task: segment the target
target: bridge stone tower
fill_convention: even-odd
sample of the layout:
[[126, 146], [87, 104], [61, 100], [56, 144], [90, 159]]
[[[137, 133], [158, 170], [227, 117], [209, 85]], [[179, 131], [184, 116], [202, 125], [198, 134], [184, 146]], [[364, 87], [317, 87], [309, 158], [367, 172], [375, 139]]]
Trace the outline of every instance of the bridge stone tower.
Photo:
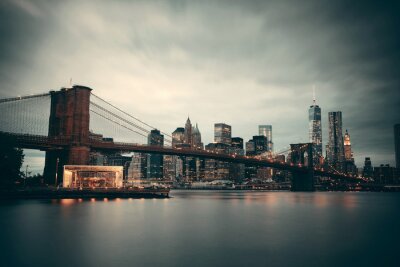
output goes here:
[[308, 167], [307, 170], [301, 171], [292, 172], [292, 191], [314, 191], [314, 178], [313, 143], [302, 143], [298, 144], [290, 144], [291, 150], [290, 159], [292, 164], [301, 164]]
[[[63, 165], [87, 165], [89, 161], [89, 154], [90, 150], [89, 143], [89, 126], [90, 116], [89, 111], [91, 88], [77, 85], [67, 89], [64, 88], [59, 91], [51, 91], [51, 101], [48, 136], [56, 140], [59, 139], [64, 141], [69, 144], [68, 148], [51, 150], [46, 152], [45, 166], [44, 173], [45, 182], [52, 185], [56, 183], [60, 183], [62, 179]], [[55, 180], [56, 176], [57, 171], [58, 182]]]

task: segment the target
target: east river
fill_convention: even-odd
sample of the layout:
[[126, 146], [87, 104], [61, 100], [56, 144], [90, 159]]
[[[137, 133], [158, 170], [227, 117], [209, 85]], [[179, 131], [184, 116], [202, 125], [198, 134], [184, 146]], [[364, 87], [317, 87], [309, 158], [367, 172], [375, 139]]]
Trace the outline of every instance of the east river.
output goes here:
[[0, 266], [130, 266], [135, 267], [144, 266], [296, 266], [400, 266], [400, 193], [338, 192], [297, 193], [287, 192], [205, 191], [171, 191], [171, 199], [59, 200], [32, 200], [0, 202]]

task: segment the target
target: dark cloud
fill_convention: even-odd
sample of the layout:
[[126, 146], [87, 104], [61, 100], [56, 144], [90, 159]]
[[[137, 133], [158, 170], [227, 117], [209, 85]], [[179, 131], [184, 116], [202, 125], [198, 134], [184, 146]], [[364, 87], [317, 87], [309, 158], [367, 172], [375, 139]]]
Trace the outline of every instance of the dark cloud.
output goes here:
[[323, 140], [327, 142], [327, 112], [339, 110], [343, 112], [344, 127], [350, 130], [357, 163], [361, 164], [364, 156], [371, 156], [375, 164], [394, 162], [393, 124], [400, 122], [400, 50], [400, 5], [397, 1], [236, 1], [50, 1], [11, 0], [0, 3], [0, 97], [39, 92], [63, 86], [72, 77], [77, 82], [92, 86], [98, 94], [166, 131], [172, 131], [183, 124], [188, 113], [198, 122], [206, 143], [212, 141], [213, 122], [222, 121], [232, 124], [234, 133], [247, 139], [257, 133], [257, 124], [273, 124], [275, 148], [279, 149], [291, 143], [308, 141], [307, 109], [311, 102], [311, 86], [316, 85], [318, 102], [323, 111]]

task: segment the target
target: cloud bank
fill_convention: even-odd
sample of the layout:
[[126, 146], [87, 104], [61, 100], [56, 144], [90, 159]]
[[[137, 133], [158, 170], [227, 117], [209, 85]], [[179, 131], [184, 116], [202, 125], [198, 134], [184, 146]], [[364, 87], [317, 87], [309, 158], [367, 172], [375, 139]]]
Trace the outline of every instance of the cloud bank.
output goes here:
[[372, 156], [373, 164], [394, 163], [393, 125], [400, 122], [400, 64], [399, 4], [389, 1], [384, 4], [365, 1], [348, 3], [344, 1], [307, 1], [303, 3], [295, 1], [45, 1], [10, 0], [0, 3], [0, 97], [44, 92], [65, 86], [72, 76], [73, 83], [86, 85], [94, 88], [94, 93], [166, 132], [172, 132], [177, 126], [182, 126], [189, 114], [193, 122], [198, 122], [205, 143], [212, 142], [214, 122], [225, 122], [232, 125], [233, 135], [242, 137], [247, 140], [258, 133], [257, 124], [273, 124], [273, 142], [277, 150], [293, 143], [308, 141], [308, 108], [312, 101], [312, 86], [316, 85], [317, 101], [323, 112], [323, 142], [327, 143], [327, 111], [343, 111], [344, 126], [350, 133], [357, 165], [362, 165], [364, 156]]

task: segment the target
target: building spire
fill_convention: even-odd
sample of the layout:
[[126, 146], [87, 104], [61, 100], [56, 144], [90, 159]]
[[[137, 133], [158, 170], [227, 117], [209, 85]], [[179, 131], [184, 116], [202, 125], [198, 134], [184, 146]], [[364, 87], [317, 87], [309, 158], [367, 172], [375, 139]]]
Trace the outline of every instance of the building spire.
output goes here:
[[315, 90], [315, 85], [313, 85], [313, 104], [316, 105], [316, 101]]

